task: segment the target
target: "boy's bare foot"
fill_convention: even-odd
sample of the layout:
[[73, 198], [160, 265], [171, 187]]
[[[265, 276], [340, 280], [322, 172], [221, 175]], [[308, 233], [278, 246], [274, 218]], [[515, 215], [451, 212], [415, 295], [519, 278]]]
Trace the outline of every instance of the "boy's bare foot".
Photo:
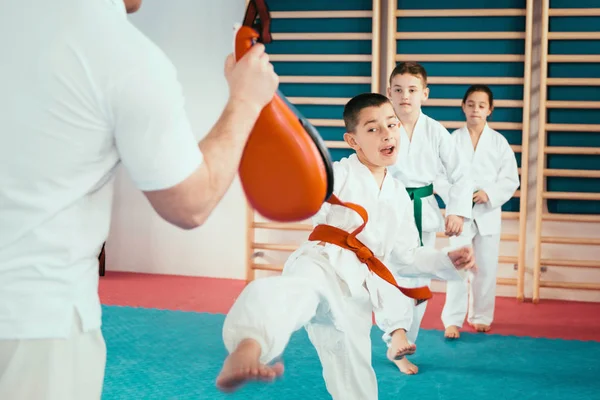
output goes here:
[[478, 332], [487, 332], [491, 330], [491, 328], [489, 325], [481, 324], [471, 324], [472, 327]]
[[416, 345], [410, 344], [406, 336], [406, 331], [403, 329], [398, 329], [392, 333], [391, 338], [391, 345], [388, 349], [387, 354], [388, 359], [392, 361], [401, 359], [405, 356], [414, 354], [416, 350]]
[[452, 339], [456, 339], [460, 337], [460, 334], [458, 326], [453, 325], [446, 327], [444, 336], [447, 338]]
[[227, 392], [232, 392], [248, 381], [258, 381], [269, 382], [282, 375], [284, 369], [282, 363], [277, 363], [272, 366], [261, 364], [259, 360], [261, 352], [260, 344], [252, 339], [244, 339], [238, 346], [226, 359], [216, 382], [217, 387], [222, 391]]
[[409, 375], [417, 374], [418, 372], [418, 367], [412, 363], [405, 357], [399, 360], [393, 360], [393, 361], [402, 373]]

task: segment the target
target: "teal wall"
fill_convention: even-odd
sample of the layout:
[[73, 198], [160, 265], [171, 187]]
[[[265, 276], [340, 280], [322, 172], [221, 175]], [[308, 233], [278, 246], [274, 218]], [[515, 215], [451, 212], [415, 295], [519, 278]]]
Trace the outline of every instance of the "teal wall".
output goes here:
[[[572, 124], [600, 124], [600, 109], [547, 109], [547, 123]], [[600, 78], [600, 63], [549, 63], [548, 70], [548, 78]], [[600, 132], [565, 132], [547, 132], [547, 146], [600, 147]], [[547, 158], [547, 167], [555, 169], [567, 169], [600, 170], [600, 155], [561, 155], [549, 154]], [[550, 17], [549, 26], [550, 32], [589, 32], [598, 31], [600, 27], [600, 17]], [[574, 192], [600, 192], [600, 178], [581, 178], [547, 177], [547, 191]], [[547, 100], [559, 100], [600, 101], [600, 87], [549, 86]], [[549, 42], [549, 54], [600, 54], [600, 40], [555, 40]], [[557, 213], [600, 214], [600, 201], [548, 200], [549, 212]], [[599, 0], [554, 0], [549, 4], [554, 8], [600, 7]]]
[[[510, 17], [461, 17], [443, 18], [397, 17], [397, 32], [466, 31], [525, 31], [525, 16]], [[524, 54], [524, 40], [412, 40], [399, 39], [396, 46], [398, 54]], [[423, 62], [429, 76], [455, 76], [524, 77], [524, 64], [520, 62]], [[267, 50], [272, 54], [371, 54], [371, 40], [331, 41], [298, 41], [280, 40], [268, 45]], [[372, 32], [371, 18], [333, 19], [316, 19], [275, 19], [272, 23], [272, 33], [313, 32]], [[276, 72], [281, 75], [371, 76], [371, 62], [273, 62]], [[349, 97], [371, 90], [371, 84], [306, 84], [282, 83], [280, 89], [287, 97]], [[413, 0], [397, 0], [398, 9], [438, 9], [455, 8], [526, 8], [525, 0], [479, 0], [475, 7], [472, 0], [424, 0], [417, 2]], [[371, 10], [371, 0], [324, 1], [320, 0], [297, 1], [284, 0], [272, 0], [268, 2], [270, 11], [346, 10]], [[548, 109], [548, 123], [565, 123], [600, 124], [600, 110]], [[548, 132], [548, 146], [587, 146], [600, 147], [600, 133]], [[548, 168], [600, 170], [600, 156], [547, 155]], [[548, 177], [549, 191], [600, 192], [600, 179]], [[600, 17], [550, 17], [550, 31], [596, 31], [600, 25]], [[589, 77], [600, 78], [600, 64], [560, 64], [549, 64], [548, 71], [549, 77]], [[548, 87], [548, 100], [600, 100], [599, 87]], [[600, 41], [550, 41], [549, 54], [600, 54]], [[564, 200], [549, 200], [549, 212], [572, 213], [600, 213], [600, 202]], [[343, 106], [317, 105], [296, 105], [300, 112], [309, 119], [341, 119]], [[430, 98], [461, 99], [469, 85], [452, 85], [430, 84]], [[440, 121], [464, 121], [461, 108], [425, 106], [423, 112]], [[523, 85], [490, 85], [496, 99], [523, 100]], [[497, 108], [489, 121], [522, 123], [522, 108]], [[598, 7], [598, 0], [552, 0], [551, 8]], [[317, 127], [324, 140], [342, 140], [343, 128], [331, 127]], [[522, 132], [515, 130], [499, 130], [512, 145], [522, 144]], [[348, 156], [352, 151], [343, 149], [330, 149], [333, 160]], [[506, 211], [519, 211], [519, 198], [514, 198], [502, 207]], [[521, 157], [517, 152], [517, 162], [520, 167]]]

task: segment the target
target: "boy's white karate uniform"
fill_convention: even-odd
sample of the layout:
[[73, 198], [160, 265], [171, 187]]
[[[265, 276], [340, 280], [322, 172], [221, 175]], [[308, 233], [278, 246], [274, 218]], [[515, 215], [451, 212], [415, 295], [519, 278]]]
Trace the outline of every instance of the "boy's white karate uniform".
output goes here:
[[[462, 281], [447, 282], [446, 301], [442, 314], [442, 321], [446, 327], [453, 325], [462, 327], [469, 307], [468, 321], [473, 324], [491, 324], [494, 314], [496, 283], [501, 230], [501, 206], [512, 198], [519, 185], [519, 175], [515, 155], [506, 139], [498, 132], [492, 129], [486, 124], [475, 150], [466, 126], [453, 132], [452, 137], [463, 159], [470, 163], [470, 173], [475, 185], [475, 191], [484, 190], [490, 199], [487, 203], [473, 205], [473, 220], [466, 224], [463, 236], [449, 238], [451, 246], [455, 246], [473, 244], [477, 269], [472, 273], [465, 274], [469, 278]], [[447, 198], [449, 185], [444, 176], [435, 182], [435, 189], [443, 199]], [[470, 279], [470, 302], [468, 283]]]
[[[320, 245], [314, 241], [307, 241], [286, 260], [282, 275], [258, 279], [250, 283], [241, 294], [227, 316], [223, 328], [224, 343], [230, 353], [244, 338], [254, 338], [262, 347], [261, 362], [269, 363], [283, 352], [292, 333], [304, 326], [319, 355], [327, 388], [332, 397], [339, 400], [376, 400], [378, 395], [376, 376], [371, 365], [371, 345], [372, 311], [387, 301], [379, 289], [386, 286], [393, 287], [369, 271], [353, 252], [331, 244]], [[335, 193], [342, 201], [355, 203], [364, 207], [368, 213], [368, 221], [365, 228], [357, 237], [397, 276], [423, 276], [462, 280], [464, 274], [457, 272], [447, 255], [433, 249], [420, 247], [411, 202], [403, 186], [388, 173], [380, 190], [371, 172], [358, 159], [356, 154], [334, 163]], [[313, 220], [314, 224], [328, 224], [350, 232], [362, 224], [360, 216], [350, 209], [325, 203]]]
[[[389, 171], [407, 188], [421, 188], [431, 186], [433, 192], [433, 184], [439, 174], [440, 164], [445, 169], [448, 182], [453, 182], [446, 192], [448, 196], [445, 200], [447, 215], [463, 216], [465, 221], [471, 217], [471, 211], [473, 184], [468, 174], [468, 166], [462, 159], [449, 132], [442, 124], [421, 112], [414, 129], [411, 142], [409, 139], [406, 130], [401, 127], [398, 161]], [[391, 339], [388, 332], [401, 328], [407, 330], [407, 339], [413, 343], [417, 340], [420, 325], [428, 302], [416, 306], [414, 301], [399, 292], [394, 293], [390, 292], [389, 296], [395, 296], [397, 301], [375, 313], [377, 324], [385, 333], [383, 339], [389, 345]], [[435, 247], [436, 233], [445, 231], [445, 220], [435, 198], [432, 194], [422, 199], [422, 245], [431, 249]], [[426, 277], [416, 278], [396, 277], [400, 286], [409, 287], [429, 286], [432, 280]]]

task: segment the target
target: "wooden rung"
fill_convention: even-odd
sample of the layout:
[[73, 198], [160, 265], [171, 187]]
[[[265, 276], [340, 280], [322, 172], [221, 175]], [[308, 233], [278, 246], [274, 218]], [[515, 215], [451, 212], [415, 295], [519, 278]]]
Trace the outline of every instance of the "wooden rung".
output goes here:
[[259, 270], [277, 272], [282, 272], [283, 270], [283, 265], [264, 264], [258, 263], [254, 263], [249, 267], [254, 270]]
[[546, 131], [552, 131], [573, 132], [600, 132], [600, 124], [545, 124]]
[[555, 108], [576, 109], [600, 109], [600, 101], [546, 101], [546, 108]]
[[[461, 107], [462, 103], [462, 99], [438, 99], [430, 98], [422, 105], [427, 106], [455, 107]], [[498, 100], [494, 99], [494, 108], [519, 108], [523, 107], [523, 100]]]
[[561, 63], [600, 63], [600, 55], [581, 55], [559, 54], [551, 54], [547, 56], [548, 62]]
[[270, 61], [275, 62], [372, 62], [372, 55], [368, 54], [271, 54], [269, 56]]
[[553, 244], [559, 244], [582, 245], [600, 245], [600, 238], [594, 238], [572, 237], [560, 237], [548, 236], [544, 236], [540, 238], [542, 243]]
[[333, 84], [371, 84], [372, 80], [372, 77], [352, 76], [284, 76], [279, 76], [279, 83], [310, 83]]
[[312, 105], [344, 105], [351, 99], [349, 98], [327, 97], [286, 97], [292, 104], [297, 105], [305, 104]]
[[[522, 123], [506, 122], [488, 122], [488, 124], [492, 129], [499, 130], [522, 130]], [[442, 125], [448, 129], [456, 129], [461, 128], [465, 126], [465, 122], [461, 121], [439, 121]]]
[[344, 121], [340, 119], [309, 119], [309, 122], [316, 127], [344, 127]]
[[514, 256], [499, 256], [499, 258], [498, 262], [501, 263], [516, 264], [518, 261], [518, 257]]
[[517, 284], [517, 279], [515, 278], [504, 278], [498, 277], [496, 280], [496, 284], [502, 286], [516, 286]]
[[495, 31], [481, 32], [455, 31], [453, 32], [396, 32], [395, 39], [399, 40], [442, 39], [447, 39], [451, 40], [458, 39], [525, 39], [525, 32], [501, 32]]
[[496, 85], [521, 85], [525, 82], [523, 78], [513, 77], [444, 77], [432, 76], [427, 78], [428, 84], [441, 84], [456, 85], [460, 84], [465, 85], [477, 84]]
[[600, 78], [548, 78], [546, 82], [548, 86], [600, 86]]
[[[321, 105], [345, 105], [351, 98], [327, 97], [287, 97], [290, 102], [296, 105], [300, 104]], [[435, 99], [429, 98], [424, 105], [425, 106], [460, 107], [462, 103], [462, 99]], [[524, 105], [522, 100], [494, 100], [494, 106], [497, 108], [520, 108]]]
[[565, 200], [577, 200], [596, 201], [600, 201], [600, 193], [594, 193], [572, 192], [550, 192], [544, 191], [542, 195], [544, 199]]
[[549, 146], [544, 149], [545, 154], [556, 154], [577, 155], [600, 155], [600, 147], [581, 147], [559, 146]]
[[296, 250], [299, 246], [300, 245], [288, 244], [265, 243], [253, 243], [252, 248], [256, 250], [268, 250], [273, 251], [292, 252]]
[[593, 178], [600, 178], [600, 171], [596, 170], [578, 170], [556, 169], [544, 169], [544, 175], [548, 177], [550, 176], [555, 177], [572, 177]]
[[501, 234], [501, 240], [508, 241], [514, 241], [518, 242], [519, 238], [519, 235], [517, 234]]
[[586, 268], [600, 268], [600, 260], [575, 260], [553, 259], [540, 259], [540, 265], [545, 266], [563, 267]]
[[350, 146], [344, 141], [324, 141], [325, 145], [330, 149], [350, 149]]
[[397, 9], [395, 13], [396, 17], [474, 17], [472, 16], [481, 17], [487, 17], [492, 16], [496, 17], [507, 16], [526, 16], [526, 9], [519, 9], [499, 8], [497, 9]]
[[558, 16], [600, 16], [600, 8], [549, 8], [549, 16], [553, 17]]
[[397, 54], [394, 60], [398, 61], [434, 62], [524, 62], [524, 55], [512, 54]]
[[371, 40], [373, 35], [370, 33], [355, 33], [272, 33], [273, 40]]
[[507, 220], [519, 220], [520, 216], [520, 213], [518, 212], [502, 212], [502, 219]]
[[255, 222], [252, 227], [255, 229], [264, 229], [277, 230], [300, 231], [312, 231], [313, 227], [309, 224], [288, 223], [268, 222]]
[[540, 281], [538, 286], [545, 288], [565, 289], [580, 290], [600, 290], [600, 284], [592, 283], [580, 283], [558, 282], [544, 281]]
[[548, 40], [600, 40], [600, 32], [548, 32]]
[[371, 10], [349, 11], [336, 11], [333, 10], [329, 11], [271, 11], [270, 14], [271, 18], [278, 19], [311, 19], [313, 18], [318, 19], [341, 18], [371, 18], [373, 14]]
[[592, 214], [563, 214], [547, 213], [542, 214], [543, 221], [548, 221], [571, 222], [579, 222], [600, 223], [600, 215]]

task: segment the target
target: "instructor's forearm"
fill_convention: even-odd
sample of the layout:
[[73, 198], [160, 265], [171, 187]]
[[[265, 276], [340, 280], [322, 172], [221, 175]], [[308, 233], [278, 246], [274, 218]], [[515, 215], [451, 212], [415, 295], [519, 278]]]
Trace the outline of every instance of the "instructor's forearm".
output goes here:
[[256, 106], [235, 101], [229, 101], [226, 106], [221, 116], [208, 134], [198, 145], [199, 149], [203, 154], [204, 161], [187, 179], [173, 187], [161, 190], [145, 192], [146, 196], [159, 215], [168, 222], [185, 229], [192, 229], [204, 224], [231, 184], [237, 172], [240, 160], [248, 135], [255, 123], [260, 111]]
[[226, 106], [220, 118], [206, 137], [198, 143], [204, 158], [203, 166], [207, 169], [207, 185], [204, 189], [209, 196], [205, 201], [203, 214], [209, 214], [220, 201], [229, 188], [238, 170], [240, 161], [248, 136], [256, 121], [260, 112], [256, 107], [241, 102], [229, 101]]

